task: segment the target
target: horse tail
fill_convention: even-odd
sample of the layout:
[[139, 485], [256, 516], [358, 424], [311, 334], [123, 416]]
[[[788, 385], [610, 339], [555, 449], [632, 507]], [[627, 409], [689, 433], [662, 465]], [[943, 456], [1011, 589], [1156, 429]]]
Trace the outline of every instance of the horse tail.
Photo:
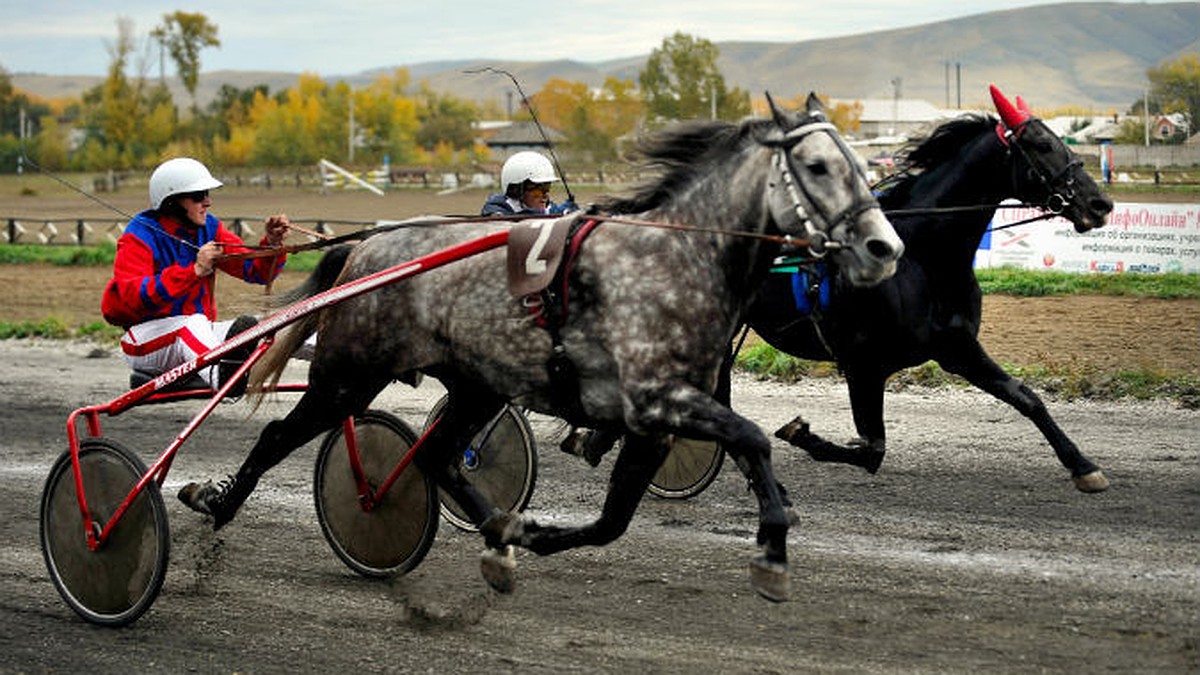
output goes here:
[[[280, 332], [274, 344], [251, 370], [248, 388], [257, 397], [256, 408], [265, 393], [264, 388], [278, 383], [289, 360], [317, 330], [322, 311], [313, 311], [305, 315], [299, 320]], [[345, 244], [331, 249], [323, 256], [310, 276], [298, 286], [277, 296], [272, 304], [281, 306], [288, 305], [304, 300], [333, 287], [339, 279], [350, 253], [355, 247], [351, 244]]]

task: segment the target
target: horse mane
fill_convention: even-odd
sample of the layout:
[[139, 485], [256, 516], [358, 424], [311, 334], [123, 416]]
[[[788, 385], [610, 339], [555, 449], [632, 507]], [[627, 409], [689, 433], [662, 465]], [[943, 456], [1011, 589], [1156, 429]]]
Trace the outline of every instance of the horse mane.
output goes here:
[[649, 172], [649, 177], [641, 181], [626, 194], [602, 197], [595, 205], [600, 211], [610, 213], [639, 213], [652, 210], [669, 201], [676, 192], [707, 172], [710, 160], [723, 157], [739, 148], [747, 137], [756, 137], [777, 126], [770, 120], [749, 118], [738, 123], [715, 120], [692, 120], [676, 123], [639, 137], [630, 157], [640, 171]]
[[878, 187], [885, 190], [889, 199], [904, 197], [921, 174], [956, 158], [966, 144], [981, 134], [995, 129], [998, 119], [992, 115], [973, 113], [942, 122], [927, 133], [911, 139], [895, 153], [897, 171]]

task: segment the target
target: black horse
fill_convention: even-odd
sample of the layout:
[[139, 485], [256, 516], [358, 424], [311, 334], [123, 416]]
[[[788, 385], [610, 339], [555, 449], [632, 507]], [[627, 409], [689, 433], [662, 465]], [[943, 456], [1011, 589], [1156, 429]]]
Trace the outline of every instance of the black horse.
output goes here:
[[977, 340], [981, 317], [981, 291], [973, 270], [974, 255], [999, 203], [1010, 197], [1041, 206], [1070, 220], [1079, 233], [1103, 225], [1113, 203], [1082, 168], [1082, 162], [1035, 116], [1018, 96], [1015, 107], [993, 86], [992, 91], [1002, 122], [990, 116], [974, 116], [948, 121], [901, 153], [902, 171], [879, 198], [906, 247], [897, 272], [890, 280], [869, 288], [852, 288], [834, 273], [827, 287], [828, 309], [806, 316], [799, 314], [792, 276], [774, 273], [748, 312], [748, 324], [768, 343], [789, 354], [813, 360], [836, 361], [849, 386], [854, 422], [860, 438], [842, 447], [813, 434], [799, 416], [775, 434], [810, 453], [816, 460], [858, 464], [874, 474], [886, 452], [883, 407], [885, 381], [895, 372], [930, 360], [1010, 405], [1034, 422], [1070, 473], [1079, 491], [1102, 492], [1109, 485], [1100, 469], [1085, 457], [1053, 420], [1038, 395], [996, 365]]

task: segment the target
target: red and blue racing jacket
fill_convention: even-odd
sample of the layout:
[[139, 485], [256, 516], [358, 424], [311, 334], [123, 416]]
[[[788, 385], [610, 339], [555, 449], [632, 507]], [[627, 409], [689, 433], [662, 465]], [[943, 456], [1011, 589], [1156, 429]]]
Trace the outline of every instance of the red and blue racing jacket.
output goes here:
[[[201, 278], [195, 274], [194, 265], [198, 248], [213, 240], [227, 244], [222, 250], [226, 255], [249, 251], [241, 239], [225, 228], [215, 216], [208, 213], [204, 227], [186, 227], [168, 216], [156, 221], [151, 211], [144, 211], [133, 218], [118, 241], [113, 276], [105, 289], [101, 304], [102, 314], [107, 322], [125, 328], [153, 319], [202, 313], [212, 321], [216, 320], [214, 289], [215, 273]], [[217, 265], [219, 269], [246, 282], [265, 285], [273, 280], [286, 262], [286, 253], [274, 257], [224, 260]]]

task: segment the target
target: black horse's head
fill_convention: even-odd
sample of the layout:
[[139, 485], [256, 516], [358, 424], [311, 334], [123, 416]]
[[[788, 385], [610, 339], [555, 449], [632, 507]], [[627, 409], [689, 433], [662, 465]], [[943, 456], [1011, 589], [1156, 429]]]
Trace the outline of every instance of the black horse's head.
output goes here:
[[[1022, 98], [1018, 96], [1014, 105], [993, 85], [990, 91], [1001, 121], [997, 131], [1013, 153], [1014, 181], [1032, 188], [1033, 193], [1043, 195], [1040, 206], [1071, 221], [1077, 232], [1082, 233], [1105, 224], [1108, 214], [1112, 211], [1113, 202], [1084, 169], [1083, 162], [1040, 119], [1035, 116]], [[1018, 193], [1030, 193], [1022, 188]]]

